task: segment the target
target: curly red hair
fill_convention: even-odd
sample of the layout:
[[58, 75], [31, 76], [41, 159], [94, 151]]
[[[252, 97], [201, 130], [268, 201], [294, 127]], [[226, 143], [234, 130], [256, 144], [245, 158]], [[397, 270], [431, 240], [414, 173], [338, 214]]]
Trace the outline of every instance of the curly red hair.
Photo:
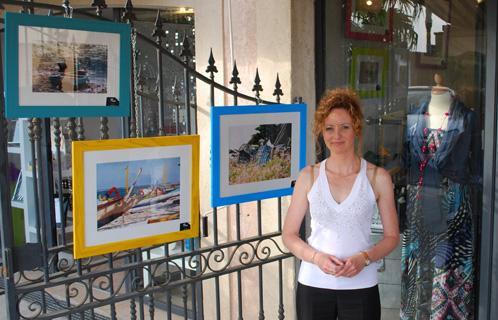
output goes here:
[[324, 128], [324, 124], [325, 120], [334, 109], [344, 109], [351, 116], [353, 129], [360, 142], [362, 139], [363, 119], [364, 121], [363, 113], [361, 109], [360, 100], [357, 94], [352, 90], [348, 88], [335, 88], [337, 89], [327, 90], [320, 100], [317, 110], [315, 112], [315, 118], [313, 131], [317, 142], [319, 141], [322, 136], [322, 132]]

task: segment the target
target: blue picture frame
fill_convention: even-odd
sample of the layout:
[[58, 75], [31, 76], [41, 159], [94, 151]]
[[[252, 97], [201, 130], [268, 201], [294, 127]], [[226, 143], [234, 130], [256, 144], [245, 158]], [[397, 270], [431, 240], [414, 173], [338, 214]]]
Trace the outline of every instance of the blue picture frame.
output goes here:
[[212, 145], [212, 174], [211, 179], [212, 183], [211, 204], [214, 207], [283, 196], [292, 194], [295, 181], [306, 162], [306, 130], [307, 108], [306, 104], [277, 104], [260, 106], [227, 106], [219, 107], [215, 106], [211, 107]]
[[79, 117], [128, 116], [130, 112], [130, 80], [131, 30], [128, 24], [50, 16], [33, 15], [8, 12], [5, 15], [5, 82], [6, 118], [16, 118]]

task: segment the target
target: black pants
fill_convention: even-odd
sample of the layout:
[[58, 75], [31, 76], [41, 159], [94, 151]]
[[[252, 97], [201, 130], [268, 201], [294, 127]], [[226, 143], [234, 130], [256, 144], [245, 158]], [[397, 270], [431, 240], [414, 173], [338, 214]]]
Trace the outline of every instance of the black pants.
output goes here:
[[296, 301], [298, 320], [337, 320], [380, 320], [381, 311], [380, 308], [380, 300], [378, 286], [363, 289], [345, 290], [336, 290], [316, 288], [308, 286], [298, 283]]

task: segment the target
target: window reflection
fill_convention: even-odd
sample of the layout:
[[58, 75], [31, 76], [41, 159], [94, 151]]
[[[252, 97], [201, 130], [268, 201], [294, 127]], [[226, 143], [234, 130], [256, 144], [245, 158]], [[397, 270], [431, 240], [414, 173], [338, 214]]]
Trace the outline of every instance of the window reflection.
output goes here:
[[[481, 132], [483, 123], [485, 40], [485, 3], [472, 0], [437, 0], [431, 1], [399, 0], [371, 1], [371, 5], [365, 0], [344, 0], [341, 5], [326, 0], [324, 26], [325, 88], [349, 86], [358, 91], [361, 97], [366, 121], [362, 157], [387, 169], [392, 174], [403, 237], [403, 243], [399, 251], [386, 259], [386, 274], [402, 269], [402, 274], [395, 284], [379, 275], [384, 309], [393, 311], [394, 319], [405, 319], [471, 319], [475, 318], [476, 290], [477, 247], [482, 205], [482, 163]], [[377, 216], [372, 225], [373, 234], [382, 232], [380, 220]], [[347, 16], [344, 23], [339, 22], [342, 8]], [[386, 68], [385, 79], [379, 71], [382, 66]]]

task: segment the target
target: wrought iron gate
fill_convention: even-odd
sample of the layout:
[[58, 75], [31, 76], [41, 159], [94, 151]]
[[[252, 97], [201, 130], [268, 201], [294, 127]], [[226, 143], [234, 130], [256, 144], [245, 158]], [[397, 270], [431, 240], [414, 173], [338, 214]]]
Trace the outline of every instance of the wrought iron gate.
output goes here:
[[[4, 98], [2, 94], [0, 104], [0, 184], [2, 265], [1, 282], [6, 301], [8, 319], [49, 319], [63, 317], [78, 319], [142, 319], [160, 317], [159, 309], [164, 310], [166, 319], [173, 319], [176, 313], [185, 319], [226, 318], [222, 304], [226, 303], [221, 283], [225, 277], [233, 277], [235, 298], [228, 297], [233, 316], [242, 320], [250, 307], [243, 299], [243, 273], [252, 268], [257, 275], [258, 319], [265, 319], [265, 313], [273, 318], [284, 319], [283, 264], [291, 255], [283, 249], [280, 238], [282, 225], [282, 200], [277, 198], [278, 208], [273, 212], [265, 212], [265, 215], [276, 215], [276, 224], [271, 232], [263, 232], [262, 203], [256, 202], [257, 235], [247, 237], [242, 236], [241, 218], [243, 210], [239, 204], [234, 207], [235, 238], [225, 241], [219, 227], [220, 221], [227, 218], [225, 209], [216, 208], [208, 215], [203, 215], [200, 238], [79, 260], [72, 258], [72, 243], [68, 236], [71, 231], [71, 180], [64, 166], [63, 152], [66, 142], [85, 139], [86, 129], [83, 118], [23, 119], [12, 125], [27, 136], [16, 145], [9, 140], [9, 124], [4, 117]], [[216, 65], [212, 53], [209, 59], [205, 76], [195, 71], [191, 44], [187, 35], [182, 41], [178, 56], [163, 45], [165, 34], [159, 10], [150, 37], [138, 32], [134, 24], [136, 11], [128, 0], [124, 8], [106, 9], [105, 0], [93, 0], [94, 13], [84, 9], [73, 9], [69, 0], [64, 0], [61, 6], [23, 1], [2, 0], [0, 4], [31, 14], [63, 15], [69, 19], [75, 16], [91, 19], [104, 19], [105, 13], [111, 12], [114, 20], [132, 24], [132, 95], [131, 116], [112, 123], [113, 119], [84, 119], [98, 123], [100, 139], [136, 137], [175, 134], [188, 134], [197, 132], [195, 93], [195, 81], [201, 81], [210, 86], [210, 102], [214, 106], [215, 94], [224, 94], [233, 98], [233, 104], [237, 106], [239, 98], [257, 104], [272, 103], [261, 99], [262, 88], [257, 70], [251, 97], [238, 92], [239, 79], [236, 64], [233, 68], [230, 89], [215, 82]], [[7, 173], [9, 169], [9, 151], [23, 149], [31, 173], [29, 177], [18, 178], [26, 185], [25, 197], [16, 198], [11, 192]], [[14, 241], [17, 230], [14, 203], [31, 201], [34, 227], [26, 232], [26, 242]], [[146, 47], [155, 54], [156, 72], [151, 74], [140, 62], [141, 49]], [[164, 76], [169, 71], [163, 66], [179, 68], [184, 76], [175, 80], [171, 90], [165, 90]], [[266, 266], [276, 266], [276, 287], [264, 287], [264, 274]], [[277, 76], [273, 95], [278, 104], [283, 93]], [[271, 311], [265, 307], [265, 298], [270, 291], [276, 302]], [[145, 88], [147, 77], [152, 78], [156, 88]], [[207, 306], [203, 303], [208, 295], [215, 304]], [[117, 137], [112, 134], [112, 125], [120, 127]], [[148, 116], [145, 109], [155, 104]], [[213, 309], [210, 316], [205, 312], [207, 308]], [[169, 126], [164, 120], [169, 117], [172, 121]], [[0, 84], [3, 90], [3, 73]], [[206, 244], [207, 237], [213, 241]]]

